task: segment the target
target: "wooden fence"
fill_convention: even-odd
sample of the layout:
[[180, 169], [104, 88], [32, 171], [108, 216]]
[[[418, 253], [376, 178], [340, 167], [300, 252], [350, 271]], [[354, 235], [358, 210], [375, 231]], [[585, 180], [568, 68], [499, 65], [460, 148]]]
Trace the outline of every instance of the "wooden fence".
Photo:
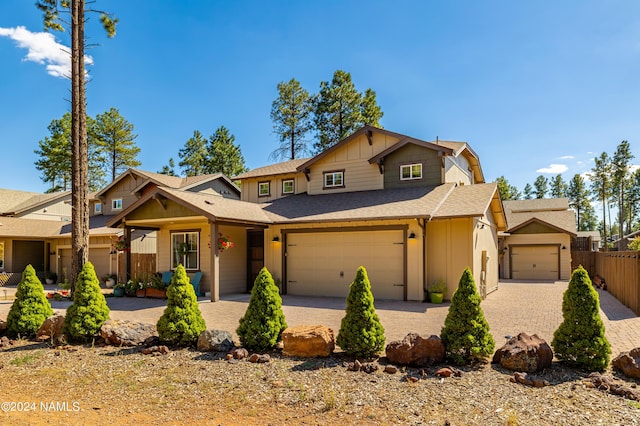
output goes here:
[[[156, 272], [156, 254], [142, 253], [131, 253], [131, 278], [140, 278], [145, 277]], [[118, 282], [124, 282], [126, 272], [124, 266], [124, 256], [119, 256], [119, 264], [118, 271], [120, 271], [118, 278]]]
[[607, 290], [618, 300], [633, 311], [636, 315], [640, 315], [640, 252], [636, 251], [604, 252], [572, 252], [572, 270], [581, 264], [588, 272], [592, 279], [596, 274], [605, 279], [607, 286]]

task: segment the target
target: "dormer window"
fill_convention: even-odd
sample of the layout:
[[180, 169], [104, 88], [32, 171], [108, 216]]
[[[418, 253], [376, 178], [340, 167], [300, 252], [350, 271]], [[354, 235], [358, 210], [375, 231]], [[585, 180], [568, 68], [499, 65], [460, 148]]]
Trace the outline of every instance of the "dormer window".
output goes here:
[[117, 199], [112, 199], [112, 210], [122, 210], [122, 198], [115, 198]]
[[282, 180], [282, 194], [293, 194], [294, 192], [294, 180], [292, 179]]
[[422, 163], [416, 163], [414, 164], [400, 165], [400, 180], [413, 180], [422, 179]]
[[344, 187], [344, 171], [333, 171], [329, 172], [324, 172], [324, 188], [329, 188]]
[[266, 181], [268, 182], [259, 182], [258, 185], [258, 196], [262, 197], [266, 197], [270, 195], [270, 182]]
[[102, 206], [101, 202], [96, 202], [94, 205], [94, 213], [99, 214], [102, 212]]

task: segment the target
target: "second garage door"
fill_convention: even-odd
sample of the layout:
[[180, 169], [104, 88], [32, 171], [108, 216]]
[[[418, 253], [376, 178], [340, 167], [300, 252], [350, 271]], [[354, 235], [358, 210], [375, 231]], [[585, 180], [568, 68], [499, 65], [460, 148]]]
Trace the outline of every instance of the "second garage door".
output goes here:
[[353, 281], [358, 267], [365, 266], [371, 283], [374, 299], [404, 300], [404, 250], [403, 231], [399, 230], [384, 231], [359, 232], [333, 232], [291, 233], [287, 235], [286, 259], [287, 265], [287, 294], [297, 295], [346, 297], [349, 291], [349, 284]]
[[545, 280], [557, 280], [560, 278], [559, 271], [559, 245], [534, 245], [532, 246], [511, 246], [512, 279]]

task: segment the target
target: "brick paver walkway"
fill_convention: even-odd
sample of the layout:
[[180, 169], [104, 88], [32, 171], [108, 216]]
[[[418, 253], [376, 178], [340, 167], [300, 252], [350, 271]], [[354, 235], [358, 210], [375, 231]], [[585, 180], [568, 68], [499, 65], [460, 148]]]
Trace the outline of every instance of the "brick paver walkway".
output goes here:
[[[531, 334], [535, 333], [551, 344], [553, 333], [562, 321], [562, 297], [568, 282], [544, 283], [532, 283], [508, 281], [501, 283], [498, 291], [490, 294], [481, 304], [498, 348], [504, 343], [506, 335], [515, 335], [523, 331]], [[429, 303], [384, 301], [376, 301], [376, 309], [384, 327], [387, 342], [400, 339], [410, 332], [416, 332], [424, 336], [439, 335], [450, 304], [434, 305]], [[323, 324], [333, 328], [337, 334], [344, 314], [345, 304], [344, 299], [315, 297], [283, 296], [283, 308], [288, 325]], [[606, 329], [606, 335], [612, 346], [612, 355], [640, 346], [640, 319], [607, 292], [600, 291], [601, 313]], [[236, 295], [215, 304], [201, 298], [200, 307], [208, 328], [228, 330], [234, 334], [240, 318], [246, 310], [249, 295]], [[108, 298], [112, 319], [123, 319], [155, 323], [163, 312], [166, 302], [162, 300], [130, 298]], [[0, 318], [5, 319], [12, 302], [2, 299], [4, 289], [0, 288]], [[54, 309], [64, 310], [69, 304], [64, 302], [53, 302]], [[7, 289], [10, 295], [16, 287]]]

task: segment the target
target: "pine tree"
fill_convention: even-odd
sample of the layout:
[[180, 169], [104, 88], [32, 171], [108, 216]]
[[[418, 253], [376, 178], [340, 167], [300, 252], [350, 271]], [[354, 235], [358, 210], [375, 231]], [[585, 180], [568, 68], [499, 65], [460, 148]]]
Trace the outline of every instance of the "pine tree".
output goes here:
[[282, 307], [282, 301], [279, 290], [267, 268], [263, 267], [255, 280], [248, 306], [244, 316], [240, 319], [238, 328], [236, 330], [242, 345], [248, 349], [258, 351], [265, 351], [273, 348], [280, 339], [282, 333], [287, 327]]
[[107, 305], [106, 300], [101, 291], [99, 281], [92, 263], [87, 262], [78, 276], [76, 284], [76, 290], [73, 296], [73, 303], [67, 308], [63, 330], [65, 334], [70, 341], [81, 342], [87, 342], [92, 340], [98, 333], [104, 322], [109, 319], [109, 315], [110, 311]]
[[312, 129], [313, 98], [294, 77], [289, 82], [282, 82], [277, 85], [279, 96], [272, 102], [271, 118], [273, 122], [274, 131], [278, 136], [280, 143], [279, 147], [271, 153], [270, 157], [275, 160], [292, 159], [299, 158], [307, 153], [307, 143], [304, 138], [307, 133]]
[[180, 149], [178, 155], [181, 160], [179, 164], [187, 176], [195, 176], [205, 174], [207, 169], [208, 154], [206, 146], [207, 140], [203, 137], [202, 133], [196, 130], [193, 135], [185, 144], [184, 148]]
[[552, 344], [556, 357], [570, 365], [590, 371], [602, 371], [608, 366], [611, 352], [610, 344], [605, 336], [605, 328], [599, 312], [599, 297], [597, 291], [593, 288], [588, 272], [580, 265], [572, 274], [568, 287], [564, 294], [562, 307], [564, 320], [555, 332]]
[[112, 181], [122, 172], [129, 168], [138, 166], [142, 163], [137, 160], [137, 156], [140, 152], [140, 148], [135, 145], [135, 141], [137, 134], [133, 133], [134, 126], [119, 114], [119, 110], [113, 107], [104, 113], [96, 116], [95, 124], [92, 130], [96, 139], [101, 153], [105, 158], [105, 168]]
[[157, 329], [159, 334], [160, 340], [172, 345], [187, 346], [193, 345], [197, 340], [200, 334], [206, 329], [206, 325], [199, 308], [194, 290], [183, 266], [180, 264], [175, 270], [167, 291], [168, 302], [163, 314], [157, 322]]
[[235, 140], [235, 136], [231, 134], [225, 126], [220, 126], [210, 138], [207, 145], [208, 155], [206, 163], [206, 173], [210, 174], [217, 173], [222, 173], [229, 177], [238, 175], [247, 171], [244, 158], [239, 145], [234, 144]]
[[539, 175], [534, 182], [535, 192], [537, 200], [538, 199], [544, 199], [548, 191], [548, 182], [547, 178], [542, 175]]
[[499, 176], [496, 180], [497, 185], [500, 196], [503, 201], [517, 200], [522, 196], [518, 190], [514, 185], [510, 185], [507, 180], [504, 176]]
[[528, 183], [527, 183], [524, 188], [523, 193], [523, 199], [529, 200], [533, 198], [533, 190], [532, 186]]
[[350, 290], [346, 302], [346, 314], [342, 321], [336, 342], [347, 354], [359, 357], [371, 357], [381, 352], [384, 347], [385, 342], [384, 329], [376, 313], [374, 305], [374, 297], [371, 291], [371, 285], [365, 268], [361, 266], [357, 271], [354, 281], [350, 285]]
[[473, 276], [469, 268], [466, 268], [461, 277], [458, 288], [453, 295], [450, 307], [441, 332], [441, 338], [446, 350], [447, 357], [454, 363], [459, 365], [466, 364], [486, 358], [494, 352], [495, 343], [481, 307], [481, 298], [476, 288]]
[[568, 186], [563, 179], [560, 173], [550, 180], [550, 194], [552, 198], [562, 198], [567, 197]]
[[14, 338], [19, 336], [24, 337], [34, 336], [38, 330], [46, 319], [54, 313], [46, 298], [42, 284], [38, 278], [34, 269], [31, 265], [27, 265], [22, 274], [22, 278], [17, 287], [15, 298], [7, 317], [7, 332], [8, 336]]
[[175, 169], [175, 163], [173, 158], [169, 158], [168, 163], [167, 165], [164, 165], [160, 171], [157, 172], [160, 174], [164, 174], [170, 176], [176, 176]]
[[611, 178], [612, 168], [610, 160], [606, 152], [604, 152], [598, 157], [594, 158], [594, 166], [591, 171], [590, 177], [591, 183], [592, 194], [594, 194], [595, 199], [602, 202], [603, 212], [603, 239], [605, 250], [608, 250], [608, 237], [606, 216], [606, 212], [608, 205], [608, 201], [611, 194]]
[[575, 174], [569, 183], [567, 191], [567, 196], [569, 201], [569, 205], [576, 213], [576, 228], [580, 231], [589, 229], [583, 229], [584, 220], [590, 208], [592, 209], [589, 199], [589, 192], [585, 184], [583, 177], [579, 174]]

